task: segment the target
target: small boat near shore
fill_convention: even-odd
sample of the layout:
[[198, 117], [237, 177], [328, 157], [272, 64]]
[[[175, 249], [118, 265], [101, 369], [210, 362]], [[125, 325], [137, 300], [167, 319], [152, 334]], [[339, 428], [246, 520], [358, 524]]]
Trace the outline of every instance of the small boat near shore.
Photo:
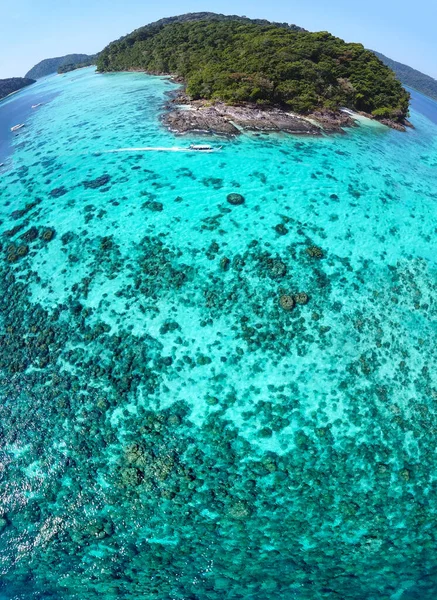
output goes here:
[[198, 145], [192, 144], [189, 146], [189, 150], [195, 151], [206, 152], [212, 152], [221, 150], [222, 146], [215, 148], [209, 145], [204, 144], [202, 145]]
[[22, 128], [25, 127], [25, 124], [18, 124], [12, 127], [11, 128], [11, 132], [13, 132], [17, 131]]
[[38, 106], [42, 106], [42, 103], [37, 103], [39, 104], [32, 105], [31, 108], [34, 109], [40, 107]]

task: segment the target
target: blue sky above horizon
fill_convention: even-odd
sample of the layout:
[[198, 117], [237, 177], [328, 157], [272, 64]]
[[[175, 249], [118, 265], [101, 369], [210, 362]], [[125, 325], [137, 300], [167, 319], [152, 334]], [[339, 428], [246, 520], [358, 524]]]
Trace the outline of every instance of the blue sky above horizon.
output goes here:
[[223, 0], [216, 2], [209, 0], [168, 0], [165, 5], [151, 4], [138, 0], [113, 0], [104, 3], [100, 0], [77, 0], [73, 2], [54, 0], [0, 0], [1, 17], [0, 32], [0, 78], [23, 76], [28, 70], [42, 59], [73, 53], [94, 53], [100, 50], [108, 43], [135, 29], [160, 18], [189, 12], [208, 11], [247, 16], [297, 24], [311, 31], [326, 30], [348, 41], [361, 42], [368, 48], [379, 51], [393, 59], [411, 66], [437, 79], [437, 38], [435, 31], [437, 20], [437, 2], [433, 0], [417, 0], [411, 11], [411, 3], [404, 0], [368, 0], [361, 6], [350, 0], [279, 0], [269, 3], [252, 0]]

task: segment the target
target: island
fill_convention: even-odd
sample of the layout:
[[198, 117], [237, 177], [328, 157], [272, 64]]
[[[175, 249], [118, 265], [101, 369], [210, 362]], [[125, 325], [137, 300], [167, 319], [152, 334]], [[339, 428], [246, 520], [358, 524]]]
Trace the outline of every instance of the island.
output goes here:
[[410, 96], [390, 68], [361, 44], [345, 42], [327, 32], [309, 32], [297, 26], [212, 13], [192, 13], [155, 22], [111, 43], [98, 55], [97, 66], [99, 72], [122, 71], [143, 71], [150, 74], [171, 76], [182, 85], [181, 93], [170, 104], [174, 107], [164, 115], [164, 122], [173, 130], [182, 133], [192, 131], [237, 134], [241, 128], [265, 131], [285, 131], [293, 133], [314, 134], [324, 131], [340, 131], [344, 125], [351, 125], [355, 121], [341, 109], [359, 112], [395, 128], [404, 129], [407, 120]]
[[87, 66], [95, 63], [96, 55], [78, 54], [71, 54], [63, 56], [45, 59], [41, 61], [29, 70], [26, 76], [31, 78], [38, 79], [57, 72], [66, 66], [76, 65]]
[[56, 73], [61, 74], [67, 73], [72, 71], [90, 66], [96, 64], [97, 58], [98, 55], [92, 55], [85, 60], [60, 65]]
[[409, 66], [394, 60], [378, 52], [373, 51], [378, 58], [385, 64], [392, 69], [403, 84], [408, 86], [437, 101], [437, 80], [432, 77], [421, 72]]
[[11, 94], [16, 92], [25, 87], [35, 83], [35, 79], [27, 78], [13, 77], [15, 78], [0, 79], [0, 99], [1, 99]]

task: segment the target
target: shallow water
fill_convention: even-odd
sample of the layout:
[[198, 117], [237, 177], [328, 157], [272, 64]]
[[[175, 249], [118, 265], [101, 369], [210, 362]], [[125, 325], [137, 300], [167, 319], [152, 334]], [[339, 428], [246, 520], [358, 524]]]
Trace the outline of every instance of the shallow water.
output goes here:
[[[96, 75], [91, 68], [48, 78], [0, 104], [4, 166], [0, 171], [0, 204], [2, 232], [1, 288], [0, 523], [0, 600], [36, 598], [279, 599], [433, 599], [437, 592], [435, 525], [437, 520], [435, 442], [437, 429], [436, 330], [437, 125], [419, 112], [411, 113], [415, 129], [402, 134], [367, 121], [343, 136], [309, 139], [275, 135], [248, 136], [225, 142], [222, 151], [210, 154], [149, 150], [113, 151], [129, 148], [185, 148], [197, 139], [176, 137], [160, 127], [159, 116], [167, 93], [176, 87], [166, 79], [136, 74]], [[309, 302], [284, 311], [279, 299], [305, 291]], [[15, 136], [7, 134], [10, 121], [26, 120], [27, 126]], [[234, 207], [225, 200], [229, 193], [242, 193], [245, 203]], [[44, 105], [28, 113], [35, 98], [45, 98]]]

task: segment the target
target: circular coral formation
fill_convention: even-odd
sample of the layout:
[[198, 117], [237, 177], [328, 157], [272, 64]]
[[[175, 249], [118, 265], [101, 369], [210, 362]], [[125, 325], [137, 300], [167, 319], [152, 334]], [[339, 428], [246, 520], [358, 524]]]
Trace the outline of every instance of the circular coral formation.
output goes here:
[[8, 253], [6, 258], [7, 262], [12, 263], [16, 262], [17, 261], [19, 257], [16, 253], [15, 251]]
[[295, 303], [294, 298], [290, 295], [284, 294], [280, 296], [279, 303], [282, 309], [286, 310], [287, 311], [291, 311], [294, 307]]
[[306, 249], [307, 254], [312, 258], [315, 258], [319, 259], [323, 258], [324, 254], [322, 248], [321, 248], [317, 246], [311, 246]]
[[227, 195], [227, 202], [234, 206], [240, 205], [244, 203], [245, 202], [245, 198], [240, 194], [236, 193], [231, 193]]
[[42, 239], [47, 242], [52, 240], [54, 238], [55, 234], [55, 230], [52, 228], [47, 228], [42, 232], [41, 237]]
[[16, 253], [18, 257], [23, 257], [27, 255], [29, 250], [27, 245], [25, 244], [21, 244], [23, 245], [18, 246], [16, 250]]
[[300, 292], [296, 294], [295, 293], [294, 298], [294, 299], [297, 305], [298, 304], [304, 305], [308, 303], [309, 299], [308, 295], [304, 292]]

